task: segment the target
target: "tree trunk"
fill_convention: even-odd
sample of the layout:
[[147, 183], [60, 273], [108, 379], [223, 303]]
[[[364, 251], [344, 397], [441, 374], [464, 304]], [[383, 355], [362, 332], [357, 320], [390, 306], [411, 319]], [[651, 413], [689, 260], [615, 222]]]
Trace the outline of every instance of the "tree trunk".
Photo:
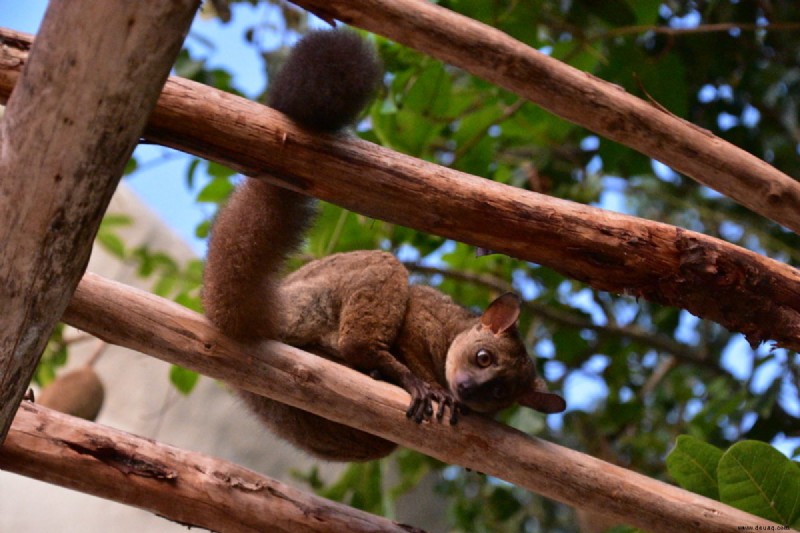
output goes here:
[[4, 439], [20, 401], [30, 381], [42, 351], [84, 271], [99, 223], [159, 94], [200, 1], [184, 0], [174, 2], [113, 0], [98, 2], [83, 0], [51, 2], [13, 93], [9, 98], [0, 127], [0, 300], [3, 306], [0, 316], [0, 443]]

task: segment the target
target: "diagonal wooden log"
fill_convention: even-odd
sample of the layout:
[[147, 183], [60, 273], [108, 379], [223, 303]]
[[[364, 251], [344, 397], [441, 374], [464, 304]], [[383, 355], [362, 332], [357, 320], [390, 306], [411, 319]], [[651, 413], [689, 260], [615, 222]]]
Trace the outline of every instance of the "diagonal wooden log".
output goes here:
[[0, 448], [0, 468], [23, 475], [140, 508], [185, 525], [230, 533], [255, 533], [268, 531], [278, 533], [340, 533], [346, 531], [356, 533], [425, 533], [418, 529], [397, 523], [299, 490], [231, 463], [198, 453], [184, 450], [70, 416], [24, 401], [20, 406], [6, 441]]
[[278, 112], [225, 93], [202, 87], [191, 81], [173, 78], [168, 84], [145, 132], [148, 139], [227, 165], [240, 172], [340, 205], [356, 212], [539, 263], [602, 290], [639, 297], [680, 308], [744, 334], [752, 345], [769, 339], [784, 347], [800, 350], [800, 270], [715, 238], [672, 226], [514, 188], [417, 159], [351, 137], [315, 135], [294, 125]]
[[65, 322], [115, 344], [143, 352], [252, 391], [387, 438], [441, 460], [492, 475], [561, 502], [613, 516], [619, 520], [656, 533], [684, 533], [689, 530], [710, 533], [734, 533], [742, 527], [772, 529], [775, 524], [695, 494], [571, 450], [537, 439], [478, 415], [466, 416], [455, 426], [433, 422], [417, 425], [404, 416], [409, 398], [406, 392], [337, 364], [274, 341], [264, 342], [257, 350], [250, 349], [222, 335], [203, 316], [162, 298], [86, 273], [64, 315]]
[[337, 19], [389, 38], [456, 66], [530, 100], [548, 111], [610, 139], [631, 147], [648, 156], [735, 200], [743, 206], [796, 232], [800, 232], [800, 183], [760, 159], [698, 127], [658, 107], [633, 96], [620, 87], [565, 64], [534, 49], [498, 30], [425, 0], [291, 0], [296, 4], [330, 19]]
[[[283, 114], [244, 99], [180, 78], [169, 79], [145, 132], [148, 139], [224, 164], [236, 170], [342, 206], [359, 213], [486, 248], [544, 265], [597, 288], [686, 309], [695, 315], [718, 322], [730, 330], [744, 333], [751, 344], [773, 339], [780, 346], [800, 350], [800, 271], [724, 241], [679, 228], [514, 188], [423, 161], [350, 137], [315, 135], [294, 125]], [[11, 38], [5, 48], [0, 48], [0, 98], [14, 87], [18, 66], [26, 54]]]
[[200, 1], [182, 0], [173, 2], [112, 0], [98, 3], [87, 0], [51, 1], [36, 39], [0, 122], [0, 253], [0, 381], [0, 443], [3, 440], [48, 339], [86, 267], [96, 230], [172, 65]]

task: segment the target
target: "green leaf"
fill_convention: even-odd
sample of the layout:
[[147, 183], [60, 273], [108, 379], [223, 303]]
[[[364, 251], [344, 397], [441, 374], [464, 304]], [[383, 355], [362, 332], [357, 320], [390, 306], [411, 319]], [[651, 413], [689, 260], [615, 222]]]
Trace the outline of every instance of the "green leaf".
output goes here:
[[611, 528], [605, 531], [604, 533], [646, 533], [641, 530], [631, 526], [623, 525], [619, 525]]
[[427, 116], [440, 117], [446, 117], [450, 104], [451, 80], [440, 62], [431, 62], [417, 77], [413, 84], [407, 92], [403, 101], [403, 105], [408, 108]]
[[688, 114], [689, 100], [686, 90], [685, 68], [681, 61], [681, 58], [674, 54], [666, 54], [656, 60], [647, 60], [642, 63], [639, 70], [634, 71], [638, 79], [637, 83], [647, 93], [642, 96], [647, 100], [653, 100], [677, 116], [684, 117]]
[[632, 24], [635, 20], [635, 16], [633, 11], [629, 5], [623, 0], [583, 0], [580, 4], [589, 12], [611, 25], [620, 26]]
[[209, 162], [207, 168], [207, 173], [211, 176], [215, 178], [222, 179], [226, 179], [236, 174], [236, 172], [229, 168], [223, 165], [213, 162]]
[[321, 257], [332, 253], [360, 249], [373, 249], [379, 246], [380, 237], [375, 235], [374, 229], [376, 225], [380, 227], [382, 223], [363, 217], [332, 204], [321, 202], [319, 212], [315, 225], [308, 234], [308, 248], [315, 257]]
[[120, 237], [112, 232], [99, 230], [98, 232], [96, 240], [103, 248], [111, 254], [120, 259], [124, 259], [126, 254], [125, 251], [125, 247], [124, 243]]
[[719, 501], [719, 493], [717, 479], [717, 467], [723, 452], [714, 446], [696, 438], [686, 435], [679, 435], [675, 446], [666, 459], [666, 465], [670, 474], [678, 483], [683, 488]]
[[203, 313], [202, 301], [199, 297], [189, 294], [185, 292], [180, 292], [174, 299], [175, 302], [187, 308], [199, 313]]
[[320, 495], [332, 500], [342, 502], [359, 509], [384, 515], [392, 514], [389, 501], [383, 497], [382, 484], [382, 463], [378, 461], [371, 461], [366, 463], [356, 463], [349, 466], [335, 483], [328, 487], [318, 491]]
[[42, 387], [54, 380], [58, 369], [66, 364], [68, 357], [68, 349], [63, 337], [65, 327], [63, 323], [59, 323], [51, 334], [36, 370], [33, 379], [34, 383]]
[[234, 187], [227, 178], [219, 177], [211, 180], [198, 194], [196, 200], [200, 202], [219, 203], [225, 200], [230, 194], [234, 188]]
[[124, 241], [114, 232], [115, 228], [123, 227], [131, 225], [132, 221], [130, 216], [118, 214], [106, 214], [102, 220], [95, 240], [107, 251], [111, 254], [120, 259], [126, 258], [126, 251]]
[[374, 131], [380, 140], [382, 144], [414, 156], [422, 156], [426, 147], [439, 135], [442, 127], [422, 114], [403, 106], [394, 114], [384, 113], [373, 113], [371, 118]]
[[133, 221], [131, 217], [127, 215], [121, 214], [107, 214], [103, 217], [100, 228], [125, 227], [131, 225]]
[[502, 114], [502, 109], [495, 103], [483, 103], [480, 108], [476, 111], [467, 115], [460, 120], [457, 128], [453, 135], [453, 139], [460, 144], [469, 141], [474, 137], [478, 135], [483, 136], [490, 126], [495, 123]]
[[398, 474], [400, 478], [396, 486], [392, 487], [389, 493], [391, 498], [396, 499], [418, 485], [423, 478], [431, 472], [432, 459], [416, 451], [405, 449], [400, 449], [394, 456]]
[[492, 511], [496, 518], [501, 521], [507, 521], [522, 508], [520, 501], [515, 497], [511, 488], [502, 486], [498, 486], [491, 494], [487, 500], [492, 509]]
[[186, 183], [188, 188], [191, 189], [194, 187], [195, 176], [198, 168], [202, 160], [198, 158], [194, 158], [190, 163], [187, 168], [186, 177]]
[[126, 164], [123, 173], [123, 175], [128, 175], [132, 173], [137, 170], [138, 166], [138, 164], [137, 160], [133, 157], [131, 157]]
[[734, 444], [722, 457], [718, 466], [720, 501], [742, 510], [784, 525], [793, 524], [800, 516], [800, 467], [767, 443], [748, 440]]
[[170, 380], [179, 392], [185, 395], [188, 395], [196, 385], [199, 379], [199, 374], [195, 372], [173, 364], [170, 371]]
[[580, 334], [580, 332], [573, 329], [561, 328], [554, 333], [551, 339], [554, 345], [558, 357], [561, 361], [573, 364], [579, 364], [579, 358], [582, 360], [587, 357], [588, 342]]
[[539, 414], [530, 409], [519, 408], [515, 408], [509, 418], [507, 423], [511, 426], [529, 435], [534, 435], [542, 433], [546, 426], [545, 418]]
[[174, 67], [176, 75], [186, 78], [194, 78], [204, 67], [204, 61], [191, 59], [188, 51], [184, 49], [180, 53], [176, 59]]
[[641, 25], [646, 24], [655, 24], [658, 20], [658, 11], [662, 3], [662, 0], [628, 0], [629, 5], [635, 15], [636, 23]]
[[162, 297], [168, 297], [173, 291], [178, 281], [176, 277], [168, 275], [165, 275], [156, 281], [156, 282], [151, 290], [153, 293]]
[[210, 220], [206, 220], [199, 223], [196, 227], [194, 232], [196, 237], [203, 239], [208, 237], [210, 233], [211, 226], [212, 224]]

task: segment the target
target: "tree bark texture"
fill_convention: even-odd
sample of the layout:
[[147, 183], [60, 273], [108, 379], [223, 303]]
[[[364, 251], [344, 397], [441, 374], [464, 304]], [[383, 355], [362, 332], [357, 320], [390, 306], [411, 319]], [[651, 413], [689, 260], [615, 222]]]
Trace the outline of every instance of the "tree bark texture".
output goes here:
[[94, 236], [113, 192], [150, 114], [199, 4], [199, 0], [129, 2], [124, 0], [93, 2], [87, 0], [51, 1], [37, 38], [23, 67], [0, 124], [0, 300], [4, 306], [0, 317], [0, 439], [1, 443], [31, 378], [43, 348], [86, 267]]
[[[145, 132], [147, 139], [227, 165], [238, 171], [340, 205], [352, 211], [542, 264], [595, 288], [678, 307], [744, 334], [751, 344], [772, 340], [782, 347], [800, 350], [800, 272], [792, 267], [712, 237], [668, 225], [526, 191], [429, 163], [345, 135], [318, 135], [299, 128], [281, 114], [259, 104], [174, 76], [168, 81]], [[24, 54], [10, 45], [0, 52], [0, 97], [13, 87], [15, 67], [6, 66], [20, 61]], [[705, 146], [722, 158], [732, 157], [722, 141]]]
[[450, 463], [458, 464], [502, 479], [561, 502], [613, 516], [621, 521], [657, 533], [696, 531], [707, 533], [736, 532], [739, 526], [773, 527], [772, 523], [714, 501], [571, 450], [529, 436], [476, 414], [463, 417], [456, 426], [434, 422], [416, 424], [405, 416], [410, 396], [399, 388], [372, 379], [353, 370], [277, 342], [268, 341], [253, 351], [219, 333], [205, 318], [171, 301], [86, 273], [63, 318], [69, 324], [115, 344], [143, 352], [334, 420], [375, 434]]
[[[0, 468], [23, 475], [140, 508], [191, 527], [200, 527], [218, 532], [247, 533], [271, 532], [282, 533], [335, 533], [422, 532], [417, 529], [303, 492], [234, 464], [201, 454], [180, 449], [63, 414], [29, 402], [22, 402], [4, 445], [0, 447]], [[108, 531], [113, 531], [113, 524], [109, 523]]]
[[651, 157], [740, 203], [757, 213], [800, 233], [800, 183], [758, 158], [659, 107], [633, 96], [620, 87], [581, 71], [539, 52], [496, 29], [448, 10], [426, 0], [291, 0], [296, 4], [330, 19], [337, 19], [389, 38], [449, 63], [526, 98], [558, 116]]

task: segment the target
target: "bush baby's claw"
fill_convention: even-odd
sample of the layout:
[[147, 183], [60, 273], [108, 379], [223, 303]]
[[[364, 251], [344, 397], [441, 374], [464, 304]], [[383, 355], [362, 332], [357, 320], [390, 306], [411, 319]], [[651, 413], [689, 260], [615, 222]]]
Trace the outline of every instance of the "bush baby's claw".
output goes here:
[[418, 424], [424, 421], [430, 421], [434, 416], [434, 409], [433, 402], [437, 404], [435, 415], [436, 420], [440, 422], [444, 419], [446, 410], [450, 409], [450, 424], [453, 425], [457, 423], [459, 413], [464, 413], [466, 408], [461, 404], [448, 392], [438, 387], [429, 384], [420, 380], [420, 382], [414, 384], [410, 391], [412, 399], [406, 412], [406, 416], [412, 419]]

